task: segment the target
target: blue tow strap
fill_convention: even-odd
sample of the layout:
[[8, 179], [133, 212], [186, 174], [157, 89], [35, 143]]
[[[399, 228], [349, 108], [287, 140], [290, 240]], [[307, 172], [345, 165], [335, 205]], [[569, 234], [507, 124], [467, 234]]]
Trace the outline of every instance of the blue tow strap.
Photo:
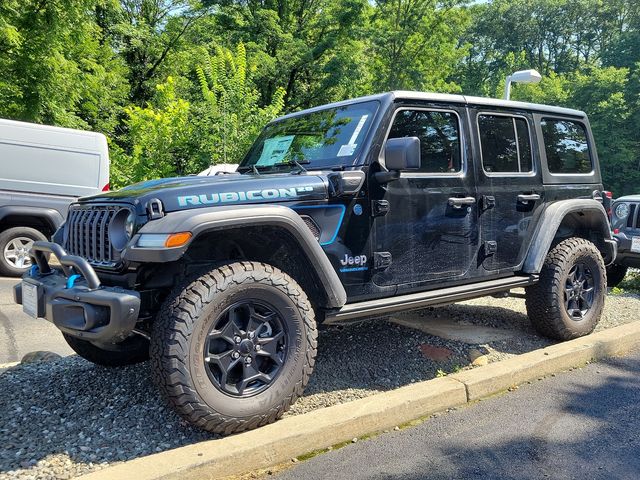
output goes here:
[[29, 271], [29, 276], [34, 277], [37, 275], [39, 270], [37, 265], [32, 265]]
[[79, 278], [81, 278], [81, 275], [79, 274], [76, 274], [72, 275], [67, 279], [66, 286], [67, 289], [73, 288], [74, 285], [76, 280]]

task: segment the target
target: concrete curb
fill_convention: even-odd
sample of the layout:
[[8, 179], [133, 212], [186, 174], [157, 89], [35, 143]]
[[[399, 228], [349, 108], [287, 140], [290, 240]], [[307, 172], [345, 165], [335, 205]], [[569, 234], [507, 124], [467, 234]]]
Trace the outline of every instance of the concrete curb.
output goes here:
[[429, 380], [347, 403], [284, 419], [253, 431], [216, 440], [211, 440], [140, 458], [82, 476], [82, 480], [107, 480], [131, 478], [138, 480], [211, 479], [240, 474], [278, 464], [297, 456], [366, 435], [379, 432], [434, 413], [504, 391], [512, 386], [582, 364], [590, 360], [620, 354], [640, 345], [640, 321], [567, 342], [443, 378]]

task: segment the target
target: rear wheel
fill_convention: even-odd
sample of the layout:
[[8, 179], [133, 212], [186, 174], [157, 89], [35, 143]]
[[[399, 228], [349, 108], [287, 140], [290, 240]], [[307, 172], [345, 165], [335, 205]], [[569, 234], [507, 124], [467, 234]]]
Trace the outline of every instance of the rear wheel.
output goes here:
[[628, 267], [621, 265], [617, 264], [613, 264], [608, 266], [606, 270], [607, 276], [607, 286], [610, 288], [616, 287], [618, 285], [623, 281], [627, 273]]
[[313, 310], [304, 292], [290, 276], [269, 265], [253, 262], [242, 262], [220, 267], [178, 286], [162, 307], [160, 315], [153, 324], [151, 352], [154, 381], [174, 409], [190, 423], [211, 432], [229, 434], [262, 426], [278, 419], [302, 393], [312, 372], [315, 360], [317, 333]]
[[149, 341], [143, 337], [138, 335], [133, 335], [129, 337], [122, 342], [110, 345], [102, 345], [98, 346], [90, 342], [63, 333], [63, 335], [68, 345], [80, 356], [91, 362], [102, 366], [111, 367], [119, 367], [139, 363], [148, 360], [149, 356]]
[[46, 241], [47, 239], [45, 235], [36, 229], [28, 227], [12, 227], [0, 233], [0, 274], [11, 276], [19, 276], [26, 272], [31, 266], [31, 259], [28, 253], [34, 241]]
[[548, 253], [538, 283], [526, 289], [526, 306], [529, 317], [534, 327], [545, 336], [560, 340], [568, 340], [591, 333], [599, 321], [604, 305], [606, 285], [605, 267], [601, 254], [594, 244], [582, 238], [570, 238], [559, 243]]

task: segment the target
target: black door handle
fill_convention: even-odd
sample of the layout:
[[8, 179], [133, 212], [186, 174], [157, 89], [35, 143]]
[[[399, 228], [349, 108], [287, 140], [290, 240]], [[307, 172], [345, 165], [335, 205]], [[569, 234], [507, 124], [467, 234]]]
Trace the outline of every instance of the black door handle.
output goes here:
[[448, 200], [449, 205], [453, 207], [458, 209], [463, 207], [464, 206], [468, 206], [473, 205], [477, 202], [475, 197], [450, 197]]
[[542, 197], [538, 194], [521, 194], [517, 196], [519, 204], [520, 203], [525, 203], [534, 202], [538, 200]]

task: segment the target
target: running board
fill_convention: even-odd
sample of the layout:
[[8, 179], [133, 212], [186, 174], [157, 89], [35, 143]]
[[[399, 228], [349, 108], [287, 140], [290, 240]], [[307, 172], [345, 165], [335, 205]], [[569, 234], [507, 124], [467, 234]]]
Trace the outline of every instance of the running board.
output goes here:
[[329, 325], [361, 317], [383, 315], [389, 313], [422, 308], [429, 306], [449, 304], [473, 298], [485, 296], [519, 287], [523, 287], [534, 284], [538, 278], [537, 274], [528, 276], [516, 276], [446, 288], [385, 298], [343, 305], [341, 309], [326, 313], [324, 324]]

